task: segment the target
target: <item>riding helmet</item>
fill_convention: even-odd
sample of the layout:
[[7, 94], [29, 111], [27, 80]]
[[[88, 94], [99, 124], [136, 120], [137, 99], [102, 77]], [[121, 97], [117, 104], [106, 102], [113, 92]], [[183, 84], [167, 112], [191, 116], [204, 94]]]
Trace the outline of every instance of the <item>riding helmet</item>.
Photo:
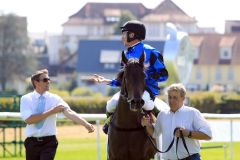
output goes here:
[[145, 25], [141, 22], [136, 20], [130, 20], [132, 21], [127, 21], [124, 25], [120, 27], [122, 30], [122, 32], [127, 31], [129, 31], [135, 33], [137, 37], [138, 38], [142, 40], [144, 40], [145, 39], [146, 31]]

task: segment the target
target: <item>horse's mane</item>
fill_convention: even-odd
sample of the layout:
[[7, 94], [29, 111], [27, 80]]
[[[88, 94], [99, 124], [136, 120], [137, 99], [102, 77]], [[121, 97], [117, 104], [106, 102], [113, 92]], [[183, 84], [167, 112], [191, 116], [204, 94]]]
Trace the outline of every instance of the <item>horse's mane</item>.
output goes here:
[[117, 77], [116, 79], [120, 82], [122, 82], [123, 77], [125, 69], [126, 68], [123, 68], [118, 72]]

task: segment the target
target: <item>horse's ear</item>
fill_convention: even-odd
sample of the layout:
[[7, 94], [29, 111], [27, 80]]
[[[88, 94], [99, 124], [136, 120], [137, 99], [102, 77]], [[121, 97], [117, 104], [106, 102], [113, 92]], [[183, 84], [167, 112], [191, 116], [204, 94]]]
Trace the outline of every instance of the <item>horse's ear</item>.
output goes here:
[[126, 65], [128, 61], [127, 57], [125, 55], [124, 51], [122, 51], [122, 57], [121, 62]]
[[143, 50], [142, 54], [139, 59], [139, 63], [143, 65], [145, 60], [145, 54]]

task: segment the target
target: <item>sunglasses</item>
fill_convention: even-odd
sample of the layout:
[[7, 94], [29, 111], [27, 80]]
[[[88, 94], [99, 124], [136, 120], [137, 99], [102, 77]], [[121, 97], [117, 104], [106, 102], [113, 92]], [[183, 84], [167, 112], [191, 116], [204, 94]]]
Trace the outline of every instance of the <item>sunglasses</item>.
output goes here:
[[47, 83], [45, 82], [51, 81], [50, 78], [42, 78], [44, 79], [39, 79], [36, 81], [41, 81]]

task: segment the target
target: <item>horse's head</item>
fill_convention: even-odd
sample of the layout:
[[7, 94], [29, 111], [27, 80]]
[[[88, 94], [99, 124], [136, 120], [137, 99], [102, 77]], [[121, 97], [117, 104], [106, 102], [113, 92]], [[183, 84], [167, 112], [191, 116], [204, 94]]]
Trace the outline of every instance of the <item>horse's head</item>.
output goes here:
[[140, 110], [144, 104], [144, 100], [142, 98], [145, 88], [145, 77], [144, 66], [145, 54], [143, 53], [139, 59], [133, 58], [132, 58], [128, 60], [125, 55], [126, 54], [122, 53], [122, 62], [124, 65], [124, 71], [122, 77], [122, 82], [121, 95], [126, 98], [128, 103], [129, 103], [130, 109], [130, 110], [135, 111]]

